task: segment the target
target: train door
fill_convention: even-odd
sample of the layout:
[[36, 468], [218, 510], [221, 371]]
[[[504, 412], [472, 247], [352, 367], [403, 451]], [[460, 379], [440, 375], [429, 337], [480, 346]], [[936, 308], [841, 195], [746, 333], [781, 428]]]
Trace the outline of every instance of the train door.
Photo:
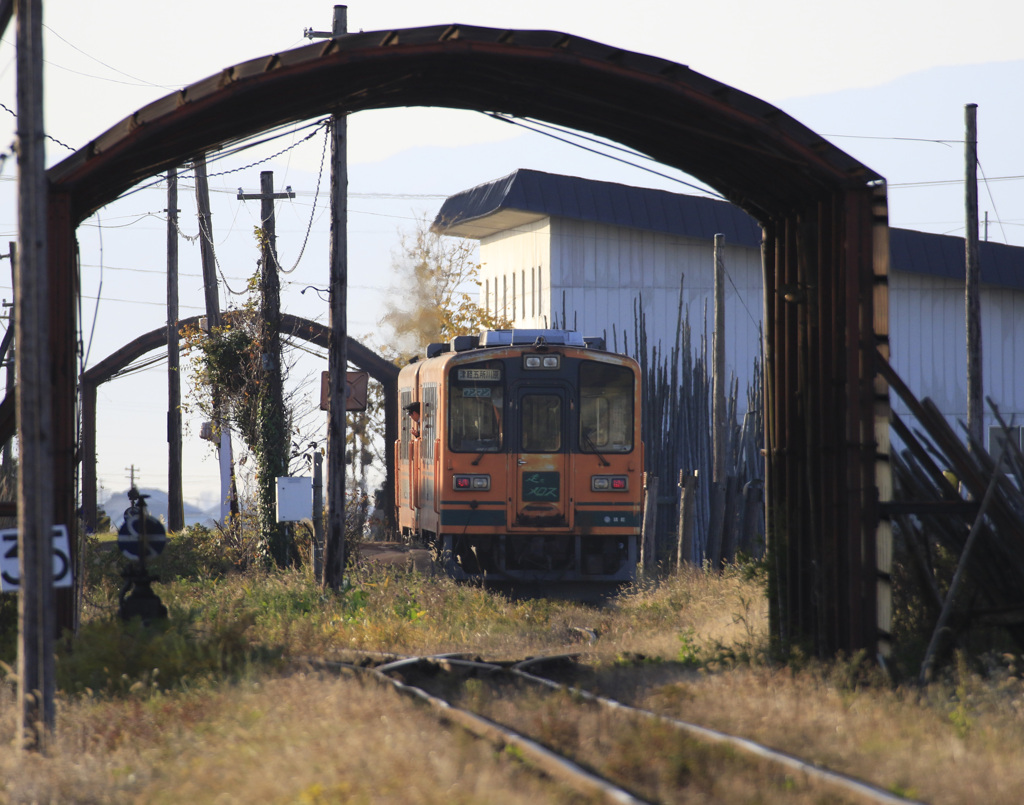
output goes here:
[[512, 451], [516, 471], [510, 474], [515, 487], [509, 491], [514, 507], [512, 526], [521, 528], [556, 527], [569, 527], [571, 507], [568, 499], [570, 487], [568, 441], [570, 411], [573, 399], [567, 387], [553, 384], [549, 386], [518, 386], [513, 390], [517, 424]]

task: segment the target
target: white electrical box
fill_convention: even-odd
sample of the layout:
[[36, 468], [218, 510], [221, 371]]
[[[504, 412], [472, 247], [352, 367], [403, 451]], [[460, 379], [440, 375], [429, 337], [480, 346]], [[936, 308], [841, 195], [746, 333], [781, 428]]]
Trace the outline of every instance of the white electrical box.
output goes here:
[[282, 522], [295, 522], [312, 517], [312, 479], [308, 477], [283, 477], [277, 477], [277, 521]]

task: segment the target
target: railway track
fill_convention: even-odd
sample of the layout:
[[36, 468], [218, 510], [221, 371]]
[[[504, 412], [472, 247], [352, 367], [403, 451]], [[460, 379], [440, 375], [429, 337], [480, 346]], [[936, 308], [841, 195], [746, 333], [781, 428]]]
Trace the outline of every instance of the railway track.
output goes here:
[[365, 654], [349, 662], [306, 660], [311, 668], [332, 672], [365, 675], [431, 708], [443, 724], [460, 728], [512, 754], [539, 773], [574, 790], [587, 801], [617, 803], [663, 803], [741, 801], [860, 803], [891, 805], [915, 803], [869, 783], [744, 738], [635, 708], [560, 680], [577, 678], [579, 669], [573, 655], [532, 658], [516, 662], [489, 662], [464, 655], [407, 656]]

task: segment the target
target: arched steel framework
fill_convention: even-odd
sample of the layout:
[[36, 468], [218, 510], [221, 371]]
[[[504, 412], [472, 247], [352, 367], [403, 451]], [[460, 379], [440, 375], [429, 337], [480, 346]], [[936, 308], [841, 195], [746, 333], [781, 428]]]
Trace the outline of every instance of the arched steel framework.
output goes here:
[[[114, 378], [136, 360], [146, 354], [166, 346], [167, 328], [161, 327], [132, 340], [80, 375], [79, 382], [82, 412], [82, 444], [81, 451], [82, 473], [82, 517], [87, 530], [95, 530], [98, 512], [97, 501], [96, 451], [97, 390], [100, 385]], [[383, 385], [387, 413], [384, 439], [390, 443], [397, 439], [397, 390], [398, 368], [382, 357], [351, 339], [348, 343], [348, 358], [351, 363], [362, 369]], [[282, 335], [300, 338], [324, 349], [328, 349], [329, 329], [323, 324], [282, 312], [280, 328]], [[386, 451], [385, 495], [393, 492], [394, 470], [391, 451]], [[200, 317], [196, 316], [179, 321], [179, 329], [198, 326]], [[231, 318], [229, 312], [224, 314], [226, 319]]]
[[[890, 493], [887, 445], [888, 391], [875, 369], [875, 346], [887, 357], [887, 208], [883, 179], [775, 107], [680, 65], [555, 32], [499, 30], [452, 25], [351, 35], [238, 64], [141, 109], [50, 170], [50, 267], [54, 321], [72, 322], [74, 231], [79, 221], [139, 181], [212, 148], [276, 126], [317, 115], [410, 105], [488, 110], [538, 118], [610, 138], [698, 177], [757, 218], [764, 228], [769, 538], [777, 570], [772, 595], [773, 626], [783, 639], [803, 641], [819, 653], [886, 646], [888, 623], [889, 531], [877, 504]], [[62, 519], [71, 522], [74, 376], [72, 332], [55, 330], [53, 343], [58, 379], [55, 402], [56, 498], [69, 508]]]

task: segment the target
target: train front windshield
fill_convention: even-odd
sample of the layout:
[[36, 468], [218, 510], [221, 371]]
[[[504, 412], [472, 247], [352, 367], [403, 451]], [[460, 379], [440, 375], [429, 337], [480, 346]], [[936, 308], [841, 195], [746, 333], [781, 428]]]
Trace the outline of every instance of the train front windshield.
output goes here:
[[[578, 412], [576, 443], [579, 451], [587, 453], [630, 453], [634, 446], [634, 374], [629, 367], [581, 359], [578, 364], [576, 397], [579, 405], [571, 405], [571, 412]], [[458, 452], [498, 452], [505, 449], [504, 417], [508, 382], [520, 389], [520, 383], [507, 376], [509, 370], [517, 371], [498, 360], [454, 367], [449, 377], [449, 449]], [[562, 433], [561, 397], [524, 387], [521, 391], [521, 447], [528, 452], [559, 452], [571, 446]]]
[[459, 367], [451, 373], [450, 384], [449, 431], [449, 448], [461, 452], [496, 452], [502, 448], [501, 425], [504, 400], [504, 387], [503, 366], [498, 360], [465, 367]]
[[586, 452], [629, 453], [633, 447], [634, 374], [628, 367], [585, 361], [580, 364], [580, 450]]

